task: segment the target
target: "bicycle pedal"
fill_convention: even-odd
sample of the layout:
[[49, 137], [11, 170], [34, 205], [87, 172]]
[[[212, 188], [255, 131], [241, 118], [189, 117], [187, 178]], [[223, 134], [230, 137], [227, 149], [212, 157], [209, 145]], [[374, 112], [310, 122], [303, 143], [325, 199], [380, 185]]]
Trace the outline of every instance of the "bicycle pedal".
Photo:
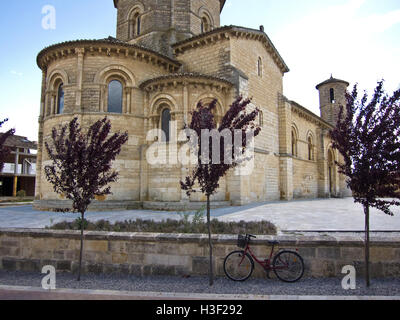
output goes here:
[[270, 275], [270, 271], [266, 271], [267, 277], [267, 279], [271, 279]]

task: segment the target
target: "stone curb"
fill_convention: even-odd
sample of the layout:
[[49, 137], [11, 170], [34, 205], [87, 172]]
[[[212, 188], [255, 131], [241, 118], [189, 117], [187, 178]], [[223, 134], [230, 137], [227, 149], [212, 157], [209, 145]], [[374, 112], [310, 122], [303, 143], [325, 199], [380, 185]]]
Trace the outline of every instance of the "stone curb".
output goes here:
[[[208, 243], [208, 236], [204, 234], [173, 234], [151, 233], [125, 233], [111, 232], [85, 231], [85, 240], [108, 240], [131, 241], [144, 241], [165, 242], [176, 241], [180, 243], [191, 242], [204, 243]], [[279, 235], [277, 236], [259, 236], [251, 241], [253, 245], [265, 245], [267, 240], [278, 240], [282, 246], [310, 246], [314, 245], [333, 246], [339, 245], [344, 246], [355, 246], [364, 247], [364, 238], [361, 236], [308, 236], [295, 236]], [[54, 238], [80, 239], [80, 231], [35, 229], [9, 228], [0, 228], [0, 235], [14, 236]], [[370, 245], [381, 246], [391, 245], [398, 246], [400, 242], [400, 236], [392, 237], [375, 237], [371, 236]], [[211, 235], [215, 244], [235, 244], [237, 241], [237, 235]]]
[[11, 207], [24, 206], [33, 205], [33, 202], [2, 202], [4, 203], [0, 203], [0, 207]]
[[0, 285], [0, 291], [10, 291], [24, 293], [33, 293], [49, 294], [53, 293], [61, 295], [70, 295], [70, 299], [75, 295], [82, 297], [83, 295], [92, 296], [96, 296], [99, 298], [104, 295], [104, 299], [111, 299], [115, 296], [115, 299], [148, 300], [210, 300], [223, 301], [232, 300], [265, 301], [275, 301], [316, 300], [346, 300], [350, 301], [367, 300], [375, 300], [379, 301], [386, 300], [400, 300], [400, 296], [294, 296], [272, 295], [254, 295], [232, 294], [209, 294], [187, 293], [175, 293], [122, 291], [102, 290], [70, 289], [45, 290], [40, 288], [34, 287], [8, 286]]

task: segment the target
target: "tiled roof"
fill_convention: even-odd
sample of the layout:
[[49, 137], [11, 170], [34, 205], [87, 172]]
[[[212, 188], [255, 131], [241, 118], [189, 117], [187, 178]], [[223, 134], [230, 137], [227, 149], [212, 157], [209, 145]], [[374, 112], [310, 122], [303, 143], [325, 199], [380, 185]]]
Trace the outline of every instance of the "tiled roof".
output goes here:
[[[25, 137], [16, 135], [12, 135], [7, 138], [5, 142], [5, 145], [9, 147], [17, 147], [31, 149], [36, 150], [37, 148], [37, 143], [29, 140]], [[4, 134], [2, 133], [0, 133], [0, 136]]]
[[317, 91], [319, 88], [320, 87], [326, 84], [335, 83], [339, 82], [342, 83], [346, 84], [347, 86], [351, 85], [346, 81], [334, 78], [333, 77], [332, 75], [331, 78], [323, 82], [322, 82], [316, 86]]
[[176, 74], [171, 74], [158, 77], [147, 80], [140, 84], [140, 88], [142, 88], [146, 87], [150, 83], [164, 80], [180, 78], [201, 78], [210, 80], [223, 82], [230, 85], [234, 85], [231, 82], [223, 78], [215, 76], [201, 74], [199, 73], [174, 73]]
[[172, 64], [179, 66], [181, 65], [179, 62], [169, 57], [158, 52], [152, 50], [143, 46], [140, 46], [136, 44], [131, 44], [127, 42], [120, 40], [110, 36], [110, 37], [102, 39], [82, 39], [70, 41], [67, 41], [52, 45], [45, 48], [38, 54], [37, 59], [37, 63], [40, 68], [40, 64], [39, 62], [42, 56], [43, 56], [48, 52], [55, 49], [65, 46], [72, 45], [82, 45], [99, 44], [103, 44], [107, 45], [108, 44], [139, 49], [150, 53], [160, 57], [161, 58], [168, 61]]
[[267, 43], [269, 45], [280, 64], [281, 64], [283, 72], [288, 72], [290, 71], [288, 67], [268, 36], [265, 32], [260, 30], [243, 27], [232, 25], [227, 26], [223, 26], [212, 30], [208, 32], [197, 35], [171, 45], [173, 46], [171, 47], [176, 48], [191, 42], [196, 41], [214, 34], [218, 34], [218, 33], [230, 31], [247, 33], [262, 36]]

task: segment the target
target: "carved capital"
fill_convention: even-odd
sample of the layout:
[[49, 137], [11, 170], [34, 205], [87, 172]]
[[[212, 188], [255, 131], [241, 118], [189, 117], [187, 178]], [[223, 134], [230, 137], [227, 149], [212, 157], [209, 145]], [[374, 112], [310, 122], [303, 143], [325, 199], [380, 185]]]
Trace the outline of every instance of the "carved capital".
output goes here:
[[79, 55], [84, 55], [85, 51], [85, 48], [75, 48], [75, 53]]

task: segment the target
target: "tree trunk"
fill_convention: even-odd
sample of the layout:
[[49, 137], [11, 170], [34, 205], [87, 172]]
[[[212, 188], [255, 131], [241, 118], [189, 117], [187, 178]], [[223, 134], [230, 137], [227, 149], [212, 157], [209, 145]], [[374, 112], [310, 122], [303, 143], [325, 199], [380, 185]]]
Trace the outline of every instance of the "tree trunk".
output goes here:
[[211, 196], [207, 195], [207, 221], [209, 240], [209, 252], [210, 256], [209, 267], [209, 274], [210, 286], [213, 286], [214, 282], [213, 267], [213, 249], [211, 235], [211, 226], [210, 207], [210, 197]]
[[81, 239], [80, 250], [79, 263], [78, 276], [77, 281], [80, 281], [81, 277], [82, 259], [83, 254], [83, 250], [84, 232], [84, 213], [81, 213]]
[[370, 288], [370, 263], [369, 265], [370, 251], [369, 247], [370, 241], [370, 237], [369, 214], [370, 216], [369, 209], [369, 204], [368, 204], [364, 206], [365, 216], [365, 272], [366, 286]]

